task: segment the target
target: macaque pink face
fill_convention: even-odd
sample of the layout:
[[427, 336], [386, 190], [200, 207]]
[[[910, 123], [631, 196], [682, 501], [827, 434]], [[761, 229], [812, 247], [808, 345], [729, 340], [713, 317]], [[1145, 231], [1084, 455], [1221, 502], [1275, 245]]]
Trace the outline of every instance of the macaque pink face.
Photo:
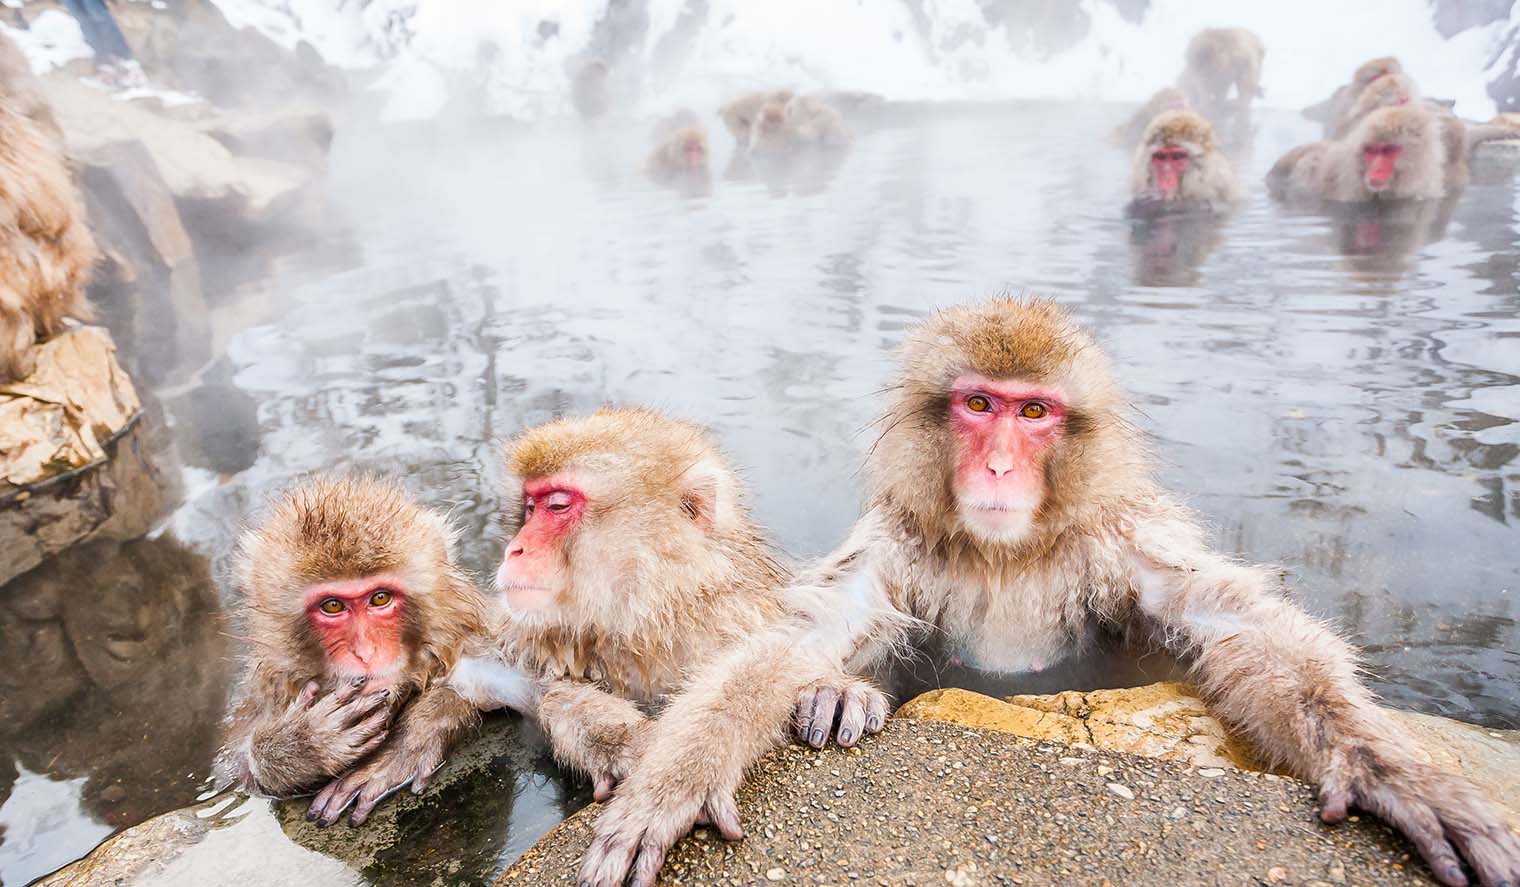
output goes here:
[[367, 677], [364, 693], [377, 692], [390, 686], [401, 672], [406, 659], [402, 631], [407, 598], [398, 577], [381, 575], [356, 579], [325, 582], [308, 587], [305, 593], [306, 616], [311, 627], [319, 639], [330, 667], [341, 678]]
[[689, 171], [698, 172], [705, 168], [707, 163], [706, 148], [701, 140], [693, 137], [686, 140], [683, 146], [683, 157], [685, 166]]
[[959, 515], [967, 527], [977, 535], [992, 542], [1015, 543], [1027, 533], [1044, 497], [1044, 463], [1050, 448], [1062, 434], [1066, 413], [1065, 401], [1059, 390], [1014, 380], [992, 380], [975, 373], [963, 375], [952, 385], [948, 417], [958, 445], [955, 485]]
[[1170, 146], [1155, 149], [1151, 156], [1152, 176], [1155, 186], [1163, 200], [1172, 200], [1178, 198], [1182, 178], [1190, 159], [1190, 154], [1185, 148]]
[[552, 607], [561, 591], [568, 585], [568, 565], [564, 548], [571, 532], [584, 514], [587, 500], [579, 487], [560, 476], [526, 482], [523, 487], [524, 523], [517, 533], [507, 544], [505, 554], [497, 575], [497, 582], [511, 608], [521, 611], [544, 610]]
[[1364, 174], [1364, 183], [1369, 190], [1375, 193], [1380, 192], [1388, 188], [1395, 174], [1396, 163], [1402, 152], [1402, 146], [1397, 143], [1369, 143], [1364, 145], [1362, 151]]

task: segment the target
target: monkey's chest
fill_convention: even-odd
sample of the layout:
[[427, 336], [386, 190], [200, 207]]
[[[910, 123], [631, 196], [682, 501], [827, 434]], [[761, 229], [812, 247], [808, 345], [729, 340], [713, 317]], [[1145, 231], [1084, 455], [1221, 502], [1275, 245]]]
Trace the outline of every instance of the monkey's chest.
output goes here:
[[947, 584], [940, 589], [943, 603], [934, 624], [945, 633], [950, 648], [965, 664], [983, 670], [1009, 673], [1038, 672], [1056, 665], [1091, 639], [1096, 629], [1086, 609], [1076, 604], [1076, 597], [1063, 583], [1052, 581], [1049, 577], [1026, 575], [984, 578]]

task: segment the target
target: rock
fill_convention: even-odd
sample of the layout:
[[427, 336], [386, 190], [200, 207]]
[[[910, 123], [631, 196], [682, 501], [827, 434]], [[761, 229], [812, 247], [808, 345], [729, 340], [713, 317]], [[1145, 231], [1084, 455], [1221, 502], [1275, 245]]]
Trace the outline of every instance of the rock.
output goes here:
[[[44, 87], [72, 153], [83, 155], [116, 142], [139, 141], [146, 148], [183, 213], [195, 212], [242, 231], [279, 222], [301, 207], [303, 196], [315, 180], [312, 172], [290, 164], [258, 157], [236, 157], [227, 147], [194, 126], [131, 102], [120, 101], [71, 79], [57, 76], [43, 79]], [[197, 238], [202, 233], [191, 226]]]
[[293, 164], [315, 171], [325, 170], [333, 133], [332, 121], [327, 113], [317, 108], [293, 106], [287, 100], [275, 111], [216, 111], [192, 123], [198, 130], [214, 139], [236, 155], [261, 158]]
[[[944, 722], [1069, 744], [1078, 741], [1105, 750], [1187, 762], [1201, 768], [1196, 775], [1211, 782], [1225, 774], [1221, 767], [1271, 772], [1256, 760], [1246, 743], [1216, 719], [1186, 684], [1159, 683], [1137, 688], [1083, 692], [1070, 691], [1046, 696], [1015, 696], [1003, 701], [960, 689], [935, 690], [909, 701], [898, 710], [897, 716]], [[1491, 730], [1444, 718], [1393, 710], [1389, 713], [1413, 736], [1427, 760], [1450, 771], [1460, 773], [1489, 788], [1520, 825], [1520, 731]]]
[[[1135, 799], [1117, 796], [1091, 767], [1067, 767], [1059, 762], [1071, 750], [1053, 743], [1035, 744], [1016, 736], [953, 724], [897, 718], [880, 734], [863, 740], [857, 753], [787, 746], [765, 757], [737, 796], [747, 837], [736, 843], [693, 837], [679, 842], [667, 857], [659, 884], [754, 884], [778, 868], [792, 884], [1120, 884], [1132, 887], [1270, 882], [1270, 871], [1280, 868], [1292, 884], [1322, 876], [1331, 857], [1342, 863], [1347, 882], [1367, 886], [1428, 884], [1428, 875], [1402, 839], [1368, 817], [1333, 828], [1317, 823], [1315, 792], [1303, 783], [1232, 769], [1220, 778], [1204, 781], [1188, 764], [1095, 750], [1088, 757], [1113, 768]], [[600, 807], [592, 805], [553, 830], [496, 881], [496, 887], [575, 885]], [[1174, 810], [1190, 808], [1208, 798], [1207, 814], [1172, 818]], [[955, 770], [939, 762], [945, 757], [964, 766]]]
[[1503, 183], [1515, 178], [1520, 172], [1520, 138], [1479, 143], [1474, 147], [1470, 163], [1471, 179], [1477, 183]]
[[174, 196], [148, 149], [138, 140], [104, 143], [79, 153], [76, 160], [92, 227], [104, 255], [90, 286], [90, 300], [121, 341], [124, 352], [134, 356], [133, 374], [156, 384], [173, 378], [175, 370], [197, 367], [210, 358], [210, 328], [199, 265], [192, 241], [182, 222]]

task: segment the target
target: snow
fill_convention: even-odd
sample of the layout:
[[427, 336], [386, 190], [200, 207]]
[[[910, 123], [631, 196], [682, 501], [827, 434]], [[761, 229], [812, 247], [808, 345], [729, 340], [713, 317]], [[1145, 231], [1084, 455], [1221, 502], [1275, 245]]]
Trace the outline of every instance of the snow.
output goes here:
[[35, 73], [43, 74], [76, 59], [92, 58], [95, 54], [84, 38], [81, 28], [72, 16], [58, 9], [48, 9], [32, 20], [28, 29], [19, 29], [0, 23], [0, 31], [21, 49]]

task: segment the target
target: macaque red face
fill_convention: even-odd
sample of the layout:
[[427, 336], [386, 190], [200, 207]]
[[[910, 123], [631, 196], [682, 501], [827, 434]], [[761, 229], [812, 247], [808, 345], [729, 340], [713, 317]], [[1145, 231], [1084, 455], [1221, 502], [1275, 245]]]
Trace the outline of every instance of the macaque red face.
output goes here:
[[400, 581], [395, 576], [381, 575], [358, 579], [329, 581], [309, 586], [305, 593], [305, 612], [310, 625], [322, 645], [331, 671], [341, 679], [366, 677], [364, 693], [377, 692], [392, 685], [405, 666], [402, 617], [407, 606], [407, 596]]
[[700, 138], [693, 136], [686, 139], [682, 146], [682, 154], [683, 164], [688, 171], [698, 172], [706, 168], [707, 162], [707, 153], [705, 144]]
[[564, 546], [585, 512], [587, 500], [580, 487], [563, 475], [528, 481], [523, 487], [524, 521], [517, 533], [507, 544], [505, 554], [497, 575], [498, 586], [504, 593], [509, 606], [518, 611], [544, 610], [551, 607], [568, 583], [568, 565]]
[[1363, 146], [1362, 153], [1364, 176], [1364, 183], [1369, 190], [1375, 193], [1380, 192], [1388, 188], [1394, 178], [1396, 163], [1403, 149], [1399, 143], [1368, 143]]
[[1045, 494], [1044, 463], [1063, 428], [1066, 412], [1064, 399], [1058, 390], [1015, 380], [993, 380], [971, 372], [957, 379], [950, 390], [949, 422], [956, 439], [958, 456], [954, 483], [960, 518], [972, 532], [990, 541], [1006, 544], [1015, 542], [1029, 531]]
[[1190, 153], [1184, 148], [1173, 146], [1165, 146], [1155, 150], [1151, 155], [1152, 177], [1156, 188], [1163, 200], [1175, 199], [1179, 196], [1182, 177], [1190, 160]]

